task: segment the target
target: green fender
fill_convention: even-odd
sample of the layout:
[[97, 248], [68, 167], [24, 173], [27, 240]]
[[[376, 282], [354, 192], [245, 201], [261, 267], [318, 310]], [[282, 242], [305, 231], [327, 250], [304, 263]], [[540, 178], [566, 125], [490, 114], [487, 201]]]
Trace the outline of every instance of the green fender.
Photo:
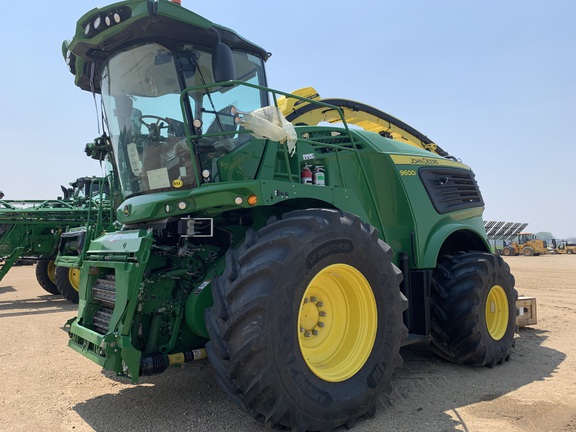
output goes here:
[[[490, 248], [485, 239], [485, 233], [482, 225], [482, 230], [469, 226], [464, 229], [461, 223], [449, 223], [436, 230], [431, 230], [432, 235], [425, 240], [422, 256], [414, 257], [418, 268], [435, 268], [440, 250], [447, 238], [458, 231], [468, 231], [467, 236], [474, 236], [477, 242], [482, 244], [484, 252], [489, 252]], [[467, 250], [466, 246], [459, 250]], [[476, 247], [477, 250], [482, 250], [482, 248]]]

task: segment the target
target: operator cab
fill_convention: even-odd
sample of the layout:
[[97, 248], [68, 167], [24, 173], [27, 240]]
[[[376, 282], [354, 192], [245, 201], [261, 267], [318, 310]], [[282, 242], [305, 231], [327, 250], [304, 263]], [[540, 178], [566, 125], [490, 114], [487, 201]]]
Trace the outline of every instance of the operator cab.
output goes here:
[[[250, 85], [265, 86], [264, 60], [245, 51], [233, 50], [220, 43], [212, 48], [204, 48], [191, 44], [164, 45], [156, 42], [144, 42], [119, 51], [103, 62], [100, 86], [105, 115], [124, 197], [157, 192], [190, 189], [205, 181], [214, 181], [217, 177], [217, 159], [233, 151], [252, 137], [242, 132], [236, 122], [235, 109], [247, 112], [269, 105], [267, 93]], [[219, 81], [239, 80], [249, 85], [214, 85]]]
[[536, 238], [535, 234], [529, 233], [519, 233], [517, 237], [517, 240], [519, 244], [525, 244], [535, 239]]

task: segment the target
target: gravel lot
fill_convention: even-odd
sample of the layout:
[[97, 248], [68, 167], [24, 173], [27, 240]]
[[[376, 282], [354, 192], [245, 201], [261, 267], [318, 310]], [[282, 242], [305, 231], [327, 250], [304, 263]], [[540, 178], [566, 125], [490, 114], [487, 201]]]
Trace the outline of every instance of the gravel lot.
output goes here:
[[[33, 266], [14, 267], [0, 284], [0, 431], [7, 431], [186, 431], [268, 431], [227, 400], [217, 386], [209, 363], [204, 361], [169, 370], [162, 375], [146, 378], [139, 386], [121, 382], [66, 346], [68, 337], [63, 328], [64, 322], [75, 315], [76, 306], [44, 291], [36, 283]], [[536, 297], [538, 302], [538, 324], [520, 329], [511, 361], [492, 369], [478, 369], [449, 364], [431, 354], [426, 344], [403, 349], [404, 366], [395, 373], [391, 398], [380, 398], [375, 418], [361, 419], [354, 428], [355, 432], [382, 431], [523, 431], [576, 431], [576, 256], [549, 255], [538, 257], [506, 257], [516, 278], [516, 287], [521, 295]]]

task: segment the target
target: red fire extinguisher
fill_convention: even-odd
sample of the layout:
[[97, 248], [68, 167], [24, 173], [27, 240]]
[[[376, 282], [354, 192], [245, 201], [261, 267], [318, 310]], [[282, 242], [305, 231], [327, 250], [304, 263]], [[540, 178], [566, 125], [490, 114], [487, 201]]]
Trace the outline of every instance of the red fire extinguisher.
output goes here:
[[313, 173], [310, 169], [309, 165], [305, 164], [301, 172], [301, 183], [304, 184], [312, 184]]

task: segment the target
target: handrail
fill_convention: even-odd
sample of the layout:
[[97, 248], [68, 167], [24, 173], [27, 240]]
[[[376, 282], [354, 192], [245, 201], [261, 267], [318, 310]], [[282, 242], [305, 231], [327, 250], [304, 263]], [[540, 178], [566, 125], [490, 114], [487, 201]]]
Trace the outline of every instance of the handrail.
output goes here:
[[[299, 101], [321, 106], [331, 110], [335, 110], [341, 118], [345, 136], [350, 142], [358, 160], [359, 167], [368, 189], [380, 225], [383, 226], [383, 222], [381, 214], [378, 208], [375, 196], [374, 188], [367, 174], [366, 169], [358, 151], [358, 146], [351, 132], [342, 109], [338, 106], [286, 92], [259, 85], [237, 80], [233, 80], [223, 83], [217, 83], [188, 87], [183, 90], [180, 95], [180, 101], [183, 119], [187, 118], [186, 112], [190, 112], [187, 105], [188, 101], [187, 95], [192, 91], [205, 90], [216, 87], [243, 86], [267, 92], [273, 94], [274, 106], [279, 107], [277, 97], [278, 95], [299, 100]], [[200, 136], [193, 134], [189, 124], [185, 121], [186, 136], [190, 151], [194, 151], [193, 140], [203, 137], [214, 136], [231, 135], [239, 132], [237, 131], [202, 135]], [[307, 142], [316, 145], [322, 145], [328, 147], [335, 147], [335, 146], [307, 139], [299, 138], [299, 142]], [[200, 174], [196, 168], [195, 172], [197, 184], [201, 184]], [[292, 179], [290, 165], [287, 164], [289, 178]], [[287, 146], [284, 146], [284, 151], [288, 156], [288, 151]], [[340, 161], [337, 154], [337, 163], [340, 164]], [[252, 131], [243, 131], [243, 133], [249, 133]], [[351, 149], [346, 147], [347, 151]]]

